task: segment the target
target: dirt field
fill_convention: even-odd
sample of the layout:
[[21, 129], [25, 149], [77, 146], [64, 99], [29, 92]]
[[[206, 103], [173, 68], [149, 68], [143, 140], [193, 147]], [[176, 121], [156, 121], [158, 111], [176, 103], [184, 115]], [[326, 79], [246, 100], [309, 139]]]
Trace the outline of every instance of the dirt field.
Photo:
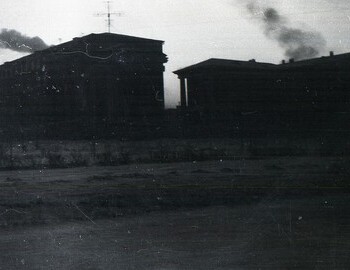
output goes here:
[[350, 227], [349, 196], [279, 201], [265, 200], [251, 206], [211, 207], [190, 210], [155, 212], [148, 214], [97, 221], [71, 222], [59, 225], [40, 226], [10, 230], [2, 230], [0, 234], [1, 248], [0, 257], [1, 265], [0, 269], [177, 269], [325, 269], [348, 269], [350, 246]]
[[340, 158], [294, 158], [255, 160], [242, 160], [132, 165], [112, 167], [92, 167], [69, 169], [10, 171], [0, 172], [0, 269], [347, 269], [349, 264], [350, 240], [350, 206], [348, 161]]

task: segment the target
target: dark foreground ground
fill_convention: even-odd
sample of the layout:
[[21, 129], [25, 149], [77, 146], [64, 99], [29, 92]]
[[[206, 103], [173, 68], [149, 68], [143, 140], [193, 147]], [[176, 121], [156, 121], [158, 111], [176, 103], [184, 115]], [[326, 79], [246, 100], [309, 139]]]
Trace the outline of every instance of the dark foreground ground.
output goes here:
[[329, 158], [280, 158], [276, 159], [196, 162], [165, 164], [128, 165], [124, 166], [47, 170], [0, 172], [0, 269], [348, 269], [350, 249], [350, 205], [348, 159]]

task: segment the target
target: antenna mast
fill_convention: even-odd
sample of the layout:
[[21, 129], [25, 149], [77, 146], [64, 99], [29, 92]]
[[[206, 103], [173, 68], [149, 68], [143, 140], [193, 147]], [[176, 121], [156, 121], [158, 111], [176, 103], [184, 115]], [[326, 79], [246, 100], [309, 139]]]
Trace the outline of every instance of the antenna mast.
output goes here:
[[108, 14], [107, 12], [108, 20], [108, 32], [110, 33], [111, 24], [111, 20], [110, 5], [110, 1], [107, 1], [107, 6]]
[[119, 16], [119, 17], [123, 15], [122, 12], [111, 12], [110, 7], [110, 5], [111, 1], [107, 1], [104, 3], [107, 3], [107, 13], [98, 13], [94, 15], [99, 17], [103, 16], [106, 16], [107, 14], [108, 31], [109, 34], [111, 31], [111, 21], [112, 23], [111, 15]]

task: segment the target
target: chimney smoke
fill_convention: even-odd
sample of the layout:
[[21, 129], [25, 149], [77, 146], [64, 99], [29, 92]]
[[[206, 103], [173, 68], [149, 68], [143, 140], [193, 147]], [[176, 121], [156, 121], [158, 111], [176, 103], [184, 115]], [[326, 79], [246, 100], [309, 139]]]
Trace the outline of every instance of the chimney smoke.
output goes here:
[[17, 31], [12, 29], [1, 29], [0, 36], [0, 48], [3, 48], [10, 49], [14, 51], [31, 53], [38, 50], [42, 50], [47, 48], [49, 47], [41, 38], [37, 37], [29, 37], [25, 35], [24, 35]]
[[326, 41], [320, 33], [313, 31], [307, 31], [290, 26], [289, 20], [285, 17], [280, 15], [276, 9], [269, 7], [261, 7], [252, 2], [246, 6], [251, 14], [258, 18], [263, 25], [265, 35], [269, 38], [277, 41], [280, 46], [285, 50], [285, 56], [289, 58], [293, 58], [296, 60], [300, 60], [315, 57], [319, 55], [321, 51], [323, 51], [326, 45]]

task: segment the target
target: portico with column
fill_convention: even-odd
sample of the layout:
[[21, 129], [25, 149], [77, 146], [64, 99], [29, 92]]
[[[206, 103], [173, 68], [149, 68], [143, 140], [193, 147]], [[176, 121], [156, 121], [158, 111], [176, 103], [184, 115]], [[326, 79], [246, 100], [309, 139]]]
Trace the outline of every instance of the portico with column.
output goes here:
[[185, 107], [187, 107], [187, 91], [186, 78], [182, 76], [178, 76], [178, 77], [180, 80], [180, 106], [184, 108]]

